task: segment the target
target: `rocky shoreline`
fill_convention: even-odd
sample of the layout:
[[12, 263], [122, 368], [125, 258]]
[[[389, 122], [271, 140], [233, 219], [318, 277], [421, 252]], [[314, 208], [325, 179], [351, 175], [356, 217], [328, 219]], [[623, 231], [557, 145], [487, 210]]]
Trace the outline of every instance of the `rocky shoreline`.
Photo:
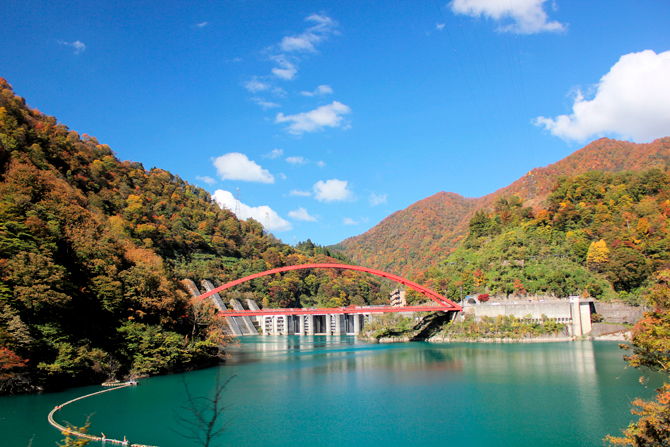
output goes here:
[[455, 338], [434, 336], [424, 340], [417, 340], [413, 339], [409, 336], [393, 337], [382, 337], [378, 339], [371, 337], [358, 337], [362, 340], [380, 343], [401, 343], [413, 341], [423, 341], [433, 343], [535, 343], [558, 342], [589, 341], [626, 341], [630, 340], [630, 331], [622, 331], [614, 333], [604, 334], [597, 336], [591, 336], [575, 337], [562, 334], [523, 337], [517, 338], [511, 338], [507, 337], [501, 338]]

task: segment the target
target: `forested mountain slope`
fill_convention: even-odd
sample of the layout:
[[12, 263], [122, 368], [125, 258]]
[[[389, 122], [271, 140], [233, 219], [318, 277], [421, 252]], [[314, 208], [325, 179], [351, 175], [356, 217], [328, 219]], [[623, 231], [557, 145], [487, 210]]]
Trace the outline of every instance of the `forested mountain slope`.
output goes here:
[[478, 210], [469, 223], [468, 236], [455, 252], [438, 265], [418, 274], [415, 279], [425, 285], [442, 291], [451, 299], [459, 299], [460, 295], [493, 294], [499, 296], [536, 294], [557, 296], [580, 295], [600, 299], [620, 298], [637, 304], [654, 273], [670, 266], [670, 177], [667, 171], [657, 169], [611, 173], [592, 171], [574, 177], [561, 177], [547, 198], [544, 208], [537, 210], [526, 206], [518, 196], [499, 197], [491, 210]]
[[[258, 221], [239, 221], [234, 214], [214, 203], [208, 193], [157, 167], [148, 171], [139, 163], [118, 160], [110, 147], [85, 134], [81, 136], [52, 118], [26, 106], [25, 100], [15, 95], [7, 82], [0, 77], [0, 393], [83, 384], [129, 373], [146, 374], [193, 368], [215, 362], [225, 342], [220, 321], [213, 317], [211, 310], [193, 309], [180, 279], [208, 279], [217, 284], [279, 266], [319, 262], [342, 262], [327, 256], [332, 252], [309, 243], [295, 249], [266, 234]], [[300, 270], [283, 276], [266, 277], [247, 284], [232, 293], [249, 292], [264, 306], [285, 307], [360, 304], [384, 298], [379, 280], [354, 272]]]
[[667, 166], [670, 161], [670, 138], [665, 137], [648, 144], [639, 144], [603, 138], [593, 142], [562, 160], [543, 168], [536, 168], [508, 186], [488, 195], [474, 199], [467, 199], [455, 193], [439, 193], [418, 202], [403, 210], [394, 213], [366, 233], [347, 239], [334, 247], [359, 264], [406, 276], [422, 271], [436, 264], [455, 250], [467, 234], [468, 223], [478, 209], [492, 208], [498, 198], [515, 195], [524, 199], [526, 205], [538, 210], [542, 206], [552, 188], [561, 176], [573, 176], [593, 170], [607, 172], [634, 171]]

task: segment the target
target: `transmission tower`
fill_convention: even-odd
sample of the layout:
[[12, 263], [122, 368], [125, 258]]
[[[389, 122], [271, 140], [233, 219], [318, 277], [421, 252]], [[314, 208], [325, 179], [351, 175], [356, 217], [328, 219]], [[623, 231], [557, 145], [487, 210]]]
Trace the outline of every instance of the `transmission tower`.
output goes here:
[[265, 219], [265, 230], [268, 231], [270, 223], [270, 217], [269, 212], [266, 212]]
[[242, 195], [239, 188], [240, 187], [236, 188], [235, 199], [236, 199], [235, 206], [235, 210], [234, 212], [238, 219], [241, 219], [240, 210], [240, 198]]
[[529, 171], [526, 176], [525, 180], [528, 199], [529, 200], [530, 200], [535, 197], [537, 186], [537, 181], [536, 177], [532, 174], [532, 171]]

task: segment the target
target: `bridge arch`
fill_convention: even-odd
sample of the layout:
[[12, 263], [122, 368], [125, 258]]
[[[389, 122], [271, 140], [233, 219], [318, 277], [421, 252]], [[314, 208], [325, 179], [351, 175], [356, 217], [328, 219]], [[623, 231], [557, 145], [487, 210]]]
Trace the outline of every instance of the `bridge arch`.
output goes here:
[[443, 296], [428, 288], [409, 280], [393, 274], [365, 267], [343, 264], [318, 263], [320, 264], [305, 264], [281, 267], [250, 275], [234, 281], [229, 282], [198, 296], [198, 299], [203, 299], [222, 291], [254, 279], [278, 273], [296, 270], [321, 268], [330, 269], [337, 269], [358, 271], [368, 273], [400, 283], [415, 290], [435, 302], [442, 307], [447, 307], [455, 311], [461, 311], [462, 307]]

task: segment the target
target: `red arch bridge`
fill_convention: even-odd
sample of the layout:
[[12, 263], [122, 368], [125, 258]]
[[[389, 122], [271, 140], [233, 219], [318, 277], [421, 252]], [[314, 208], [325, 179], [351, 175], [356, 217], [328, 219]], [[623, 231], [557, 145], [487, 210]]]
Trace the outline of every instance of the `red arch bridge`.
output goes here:
[[[258, 334], [256, 327], [249, 316], [254, 318], [264, 334], [283, 335], [296, 334], [305, 335], [322, 334], [329, 335], [358, 334], [367, 320], [374, 318], [373, 314], [392, 312], [433, 312], [440, 311], [450, 313], [451, 318], [463, 308], [430, 289], [396, 275], [364, 267], [330, 263], [297, 265], [278, 268], [250, 275], [215, 288], [208, 281], [202, 281], [208, 291], [200, 296], [197, 290], [192, 290], [193, 295], [198, 299], [210, 298], [220, 311], [219, 315], [225, 317], [232, 333], [236, 335], [253, 335]], [[233, 299], [230, 303], [235, 310], [228, 310], [218, 294], [219, 292], [260, 277], [295, 270], [307, 269], [318, 268], [351, 270], [369, 273], [401, 283], [421, 293], [432, 301], [428, 304], [413, 306], [351, 306], [335, 308], [304, 308], [260, 309], [253, 300], [248, 300], [249, 310], [244, 309], [239, 301]]]
[[369, 268], [353, 265], [320, 263], [322, 264], [310, 264], [296, 265], [277, 268], [258, 273], [233, 281], [212, 289], [197, 297], [197, 299], [204, 299], [216, 294], [221, 291], [231, 288], [248, 281], [265, 276], [295, 270], [322, 268], [331, 269], [353, 270], [368, 273], [395, 281], [413, 289], [430, 299], [432, 303], [423, 305], [395, 307], [385, 306], [351, 306], [335, 308], [301, 308], [230, 310], [222, 310], [219, 315], [227, 317], [261, 316], [276, 315], [312, 315], [363, 314], [397, 312], [433, 312], [437, 311], [450, 312], [457, 312], [462, 311], [462, 307], [443, 296], [428, 288], [409, 280], [393, 274]]

